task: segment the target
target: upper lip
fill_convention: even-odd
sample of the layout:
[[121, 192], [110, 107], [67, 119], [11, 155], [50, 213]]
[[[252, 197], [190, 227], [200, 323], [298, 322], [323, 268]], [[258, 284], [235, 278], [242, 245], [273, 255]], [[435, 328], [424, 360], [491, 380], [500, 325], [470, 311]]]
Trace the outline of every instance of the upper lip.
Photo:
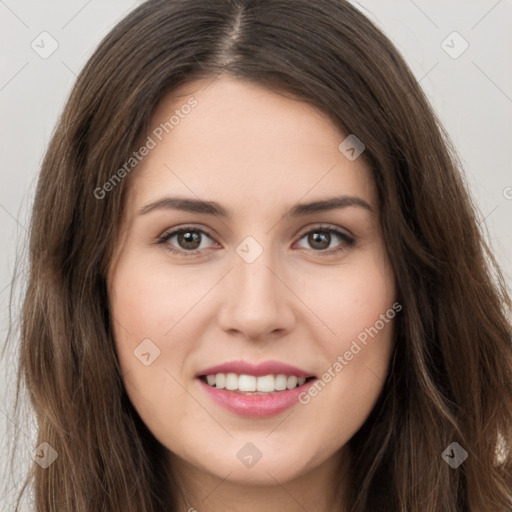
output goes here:
[[204, 369], [197, 373], [196, 377], [221, 373], [234, 373], [239, 375], [243, 374], [257, 376], [274, 375], [283, 374], [288, 376], [305, 377], [313, 377], [313, 374], [302, 369], [276, 360], [270, 360], [257, 363], [252, 363], [241, 360], [224, 363]]

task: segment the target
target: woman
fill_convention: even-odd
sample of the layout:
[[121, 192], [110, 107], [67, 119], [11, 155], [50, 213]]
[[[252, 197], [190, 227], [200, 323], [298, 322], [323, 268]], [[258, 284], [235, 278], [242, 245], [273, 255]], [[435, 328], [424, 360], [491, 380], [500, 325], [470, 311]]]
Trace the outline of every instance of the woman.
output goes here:
[[33, 212], [30, 243], [30, 273], [23, 311], [20, 380], [27, 385], [38, 420], [38, 440], [32, 472], [37, 510], [129, 511], [326, 510], [353, 511], [504, 511], [512, 507], [512, 399], [510, 301], [498, 269], [479, 232], [475, 213], [447, 139], [412, 74], [388, 39], [356, 9], [343, 0], [218, 0], [147, 1], [131, 13], [105, 38], [77, 80], [43, 162]]

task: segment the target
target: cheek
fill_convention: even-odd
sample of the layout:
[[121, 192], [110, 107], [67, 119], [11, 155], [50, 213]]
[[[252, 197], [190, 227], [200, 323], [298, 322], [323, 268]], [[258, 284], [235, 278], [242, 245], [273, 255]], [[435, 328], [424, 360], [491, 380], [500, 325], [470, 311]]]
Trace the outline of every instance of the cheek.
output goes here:
[[322, 352], [323, 373], [318, 375], [319, 381], [301, 400], [306, 409], [322, 411], [325, 420], [318, 423], [324, 437], [335, 443], [345, 442], [358, 430], [372, 410], [385, 381], [394, 339], [393, 335], [394, 319], [402, 307], [395, 302], [395, 290], [393, 273], [385, 266], [384, 260], [371, 257], [336, 273], [336, 277], [328, 282], [321, 297], [311, 295], [307, 300], [315, 301], [320, 315], [331, 331], [324, 330], [325, 334], [319, 339], [318, 348]]
[[359, 336], [364, 340], [365, 334], [370, 329], [378, 322], [377, 328], [386, 337], [390, 321], [382, 325], [381, 315], [386, 316], [386, 312], [392, 307], [395, 299], [395, 290], [393, 274], [385, 265], [384, 260], [375, 261], [371, 256], [360, 260], [358, 264], [340, 268], [339, 272], [333, 272], [331, 279], [322, 281], [326, 283], [307, 299], [317, 307], [320, 316], [325, 322], [331, 332], [322, 337], [324, 348], [331, 356], [350, 350], [351, 342]]
[[168, 342], [174, 328], [190, 311], [204, 293], [205, 285], [190, 268], [181, 267], [173, 268], [146, 259], [143, 264], [138, 263], [143, 258], [134, 256], [129, 256], [120, 261], [112, 278], [112, 285], [109, 293], [111, 305], [115, 336], [120, 350], [126, 350], [125, 344], [127, 340], [139, 342], [146, 338]]
[[185, 368], [183, 364], [196, 347], [183, 333], [192, 317], [187, 315], [205, 292], [205, 287], [190, 270], [182, 266], [176, 269], [164, 268], [159, 263], [146, 260], [140, 265], [141, 257], [127, 252], [119, 261], [111, 277], [109, 293], [115, 342], [126, 389], [131, 401], [142, 418], [155, 432], [168, 432], [171, 426], [177, 427], [190, 406], [182, 387], [179, 383], [184, 381]]

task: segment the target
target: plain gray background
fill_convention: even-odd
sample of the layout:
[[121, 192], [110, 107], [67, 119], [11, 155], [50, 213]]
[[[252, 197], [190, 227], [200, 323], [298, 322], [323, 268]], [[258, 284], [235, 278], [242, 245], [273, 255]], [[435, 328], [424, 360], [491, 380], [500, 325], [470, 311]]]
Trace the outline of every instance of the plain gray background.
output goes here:
[[[510, 160], [512, 137], [512, 0], [427, 1], [423, 0], [362, 0], [356, 5], [390, 37], [409, 64], [455, 144], [495, 253], [510, 286], [512, 271], [512, 173]], [[0, 0], [0, 138], [1, 144], [0, 229], [0, 294], [2, 343], [7, 332], [10, 285], [17, 253], [22, 253], [39, 166], [56, 121], [77, 74], [102, 38], [127, 13], [141, 2], [131, 0], [55, 0], [44, 2], [33, 0]], [[6, 435], [6, 426], [19, 430], [27, 453], [26, 462], [30, 462], [34, 430], [14, 423], [9, 410], [12, 395], [15, 360], [10, 351], [0, 362], [0, 435], [2, 440], [0, 474], [1, 482], [10, 440]], [[0, 510], [11, 510], [4, 493], [0, 498]], [[20, 299], [14, 302], [14, 316]], [[52, 45], [57, 47], [51, 55]]]

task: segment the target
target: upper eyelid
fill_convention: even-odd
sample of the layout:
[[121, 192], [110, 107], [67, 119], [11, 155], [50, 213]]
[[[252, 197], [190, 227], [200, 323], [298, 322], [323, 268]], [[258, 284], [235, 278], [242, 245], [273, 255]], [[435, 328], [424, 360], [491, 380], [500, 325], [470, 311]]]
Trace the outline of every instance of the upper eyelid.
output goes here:
[[206, 235], [212, 239], [216, 238], [210, 234], [208, 230], [196, 226], [190, 225], [186, 225], [182, 227], [171, 228], [164, 231], [158, 238], [159, 239], [167, 238], [175, 235], [181, 232], [189, 230], [194, 231], [198, 231]]

